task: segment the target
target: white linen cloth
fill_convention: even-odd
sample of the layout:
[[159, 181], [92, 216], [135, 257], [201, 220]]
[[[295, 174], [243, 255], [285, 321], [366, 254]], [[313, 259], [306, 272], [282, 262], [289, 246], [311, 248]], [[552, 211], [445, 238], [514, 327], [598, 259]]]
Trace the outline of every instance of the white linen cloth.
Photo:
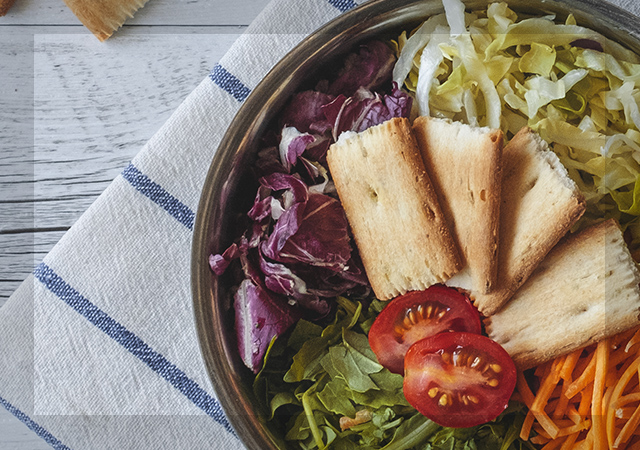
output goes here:
[[[56, 449], [243, 449], [219, 406], [200, 355], [194, 326], [190, 287], [190, 250], [194, 216], [203, 182], [216, 147], [238, 108], [271, 67], [305, 36], [339, 14], [356, 6], [355, 0], [274, 0], [150, 141], [44, 259], [0, 310], [0, 403]], [[640, 7], [635, 0], [614, 1], [640, 16]]]

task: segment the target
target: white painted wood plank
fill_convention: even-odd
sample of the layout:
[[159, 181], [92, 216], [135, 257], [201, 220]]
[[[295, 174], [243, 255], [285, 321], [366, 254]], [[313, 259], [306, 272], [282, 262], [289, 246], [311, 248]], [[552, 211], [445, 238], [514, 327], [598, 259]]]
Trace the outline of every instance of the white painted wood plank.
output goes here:
[[66, 230], [41, 230], [35, 232], [27, 231], [20, 233], [0, 234], [0, 246], [2, 250], [0, 254], [0, 266], [4, 269], [0, 273], [0, 307], [18, 287], [25, 278], [51, 249], [62, 237]]
[[[100, 46], [60, 0], [18, 0], [8, 17], [0, 18], [0, 193], [0, 308], [8, 296], [61, 237], [64, 232], [91, 203], [208, 72], [244, 28], [228, 25], [247, 25], [261, 9], [266, 0], [223, 2], [216, 0], [180, 2], [153, 0], [107, 42]], [[0, 407], [0, 449], [37, 450], [51, 448], [7, 411]], [[37, 67], [34, 67], [33, 35], [61, 33], [76, 35], [57, 39], [47, 36], [36, 49]], [[33, 106], [34, 70], [39, 78], [35, 124]], [[42, 26], [20, 27], [15, 24], [71, 25], [48, 27]], [[36, 128], [38, 146], [36, 155], [32, 151]], [[150, 24], [165, 24], [181, 26], [143, 26]], [[54, 231], [42, 231], [45, 223]], [[198, 34], [197, 39], [186, 34]]]
[[[0, 84], [3, 88], [0, 97], [0, 139], [3, 157], [0, 161], [0, 307], [23, 278], [33, 270], [33, 265], [57, 242], [63, 230], [68, 229], [118, 174], [210, 70], [241, 32], [242, 28], [215, 28], [216, 34], [193, 28], [193, 34], [175, 34], [184, 28], [162, 27], [147, 27], [162, 33], [142, 33], [143, 27], [127, 29], [115, 39], [104, 44], [85, 34], [58, 34], [69, 27], [46, 28], [57, 33], [30, 35], [30, 30], [22, 27], [22, 32], [4, 36], [0, 26], [0, 37], [11, 45], [0, 46]], [[34, 247], [34, 235], [43, 242]], [[35, 74], [36, 82], [26, 74]]]
[[43, 440], [38, 437], [24, 424], [5, 409], [0, 406], [0, 448], [10, 450], [51, 450], [51, 447]]
[[[226, 51], [244, 27], [126, 27], [106, 43], [101, 45], [81, 27], [2, 27], [0, 22], [0, 190], [0, 306], [63, 234], [139, 150]], [[0, 449], [37, 450], [51, 448], [5, 409], [0, 407]], [[34, 72], [39, 82], [33, 82]]]
[[[270, 0], [241, 0], [241, 2], [216, 0], [177, 1], [173, 0], [149, 0], [147, 4], [125, 23], [129, 25], [191, 25], [204, 26], [227, 25], [248, 25]], [[62, 0], [18, 0], [5, 17], [0, 18], [0, 25], [80, 25], [79, 21]]]

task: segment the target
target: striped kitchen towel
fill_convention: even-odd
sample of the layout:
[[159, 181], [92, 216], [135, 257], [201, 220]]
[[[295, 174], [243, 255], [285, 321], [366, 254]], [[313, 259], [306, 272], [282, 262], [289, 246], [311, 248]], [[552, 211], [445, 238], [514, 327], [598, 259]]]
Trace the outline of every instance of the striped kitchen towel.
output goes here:
[[195, 212], [204, 179], [218, 143], [239, 107], [271, 67], [304, 37], [328, 21], [357, 5], [353, 0], [273, 0], [166, 123], [43, 260], [0, 310], [0, 404], [56, 449], [243, 449], [220, 407], [203, 364], [196, 335], [190, 294], [190, 251]]

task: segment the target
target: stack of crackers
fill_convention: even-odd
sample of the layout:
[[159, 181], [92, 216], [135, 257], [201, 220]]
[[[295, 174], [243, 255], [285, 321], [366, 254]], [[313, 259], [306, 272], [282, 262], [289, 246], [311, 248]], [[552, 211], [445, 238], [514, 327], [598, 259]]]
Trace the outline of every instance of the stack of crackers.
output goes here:
[[371, 285], [378, 299], [388, 300], [409, 291], [422, 290], [433, 284], [444, 283], [467, 292], [477, 308], [484, 315], [487, 334], [503, 346], [521, 368], [527, 368], [637, 325], [640, 308], [640, 275], [623, 239], [619, 226], [613, 221], [606, 221], [566, 238], [569, 231], [585, 211], [585, 199], [557, 157], [536, 133], [525, 127], [505, 145], [502, 131], [428, 117], [419, 117], [412, 124], [405, 118], [396, 118], [360, 133], [344, 132], [328, 152], [327, 160]]

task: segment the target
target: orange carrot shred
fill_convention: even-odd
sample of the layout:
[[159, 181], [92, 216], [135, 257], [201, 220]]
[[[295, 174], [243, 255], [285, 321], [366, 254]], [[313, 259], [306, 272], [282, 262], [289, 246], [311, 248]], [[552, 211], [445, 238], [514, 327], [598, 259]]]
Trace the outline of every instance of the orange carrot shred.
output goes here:
[[583, 351], [582, 349], [579, 349], [566, 356], [566, 358], [560, 372], [560, 377], [564, 380], [569, 382], [573, 381], [571, 379], [573, 371]]
[[566, 391], [567, 397], [571, 398], [586, 387], [589, 383], [593, 381], [595, 374], [596, 362], [595, 353], [591, 355], [591, 358], [587, 366], [579, 377], [572, 382], [568, 387]]
[[535, 419], [534, 414], [530, 411], [528, 411], [520, 431], [520, 438], [525, 441], [529, 439], [531, 431], [532, 426]]
[[517, 386], [517, 397], [529, 408], [519, 435], [544, 450], [640, 450], [640, 326], [550, 361], [537, 367], [532, 373], [533, 379], [530, 386], [523, 373], [518, 373]]
[[640, 423], [640, 406], [638, 406], [635, 411], [624, 426], [621, 431], [618, 435], [613, 445], [613, 448], [618, 448], [622, 444], [627, 442], [631, 438], [633, 431], [637, 430]]
[[599, 342], [596, 348], [596, 355], [595, 353], [596, 364], [594, 380], [594, 388], [592, 396], [592, 427], [594, 443], [594, 448], [603, 449], [607, 446], [607, 442], [605, 428], [602, 414], [605, 383], [605, 378], [608, 366], [609, 344], [609, 340], [606, 339]]

